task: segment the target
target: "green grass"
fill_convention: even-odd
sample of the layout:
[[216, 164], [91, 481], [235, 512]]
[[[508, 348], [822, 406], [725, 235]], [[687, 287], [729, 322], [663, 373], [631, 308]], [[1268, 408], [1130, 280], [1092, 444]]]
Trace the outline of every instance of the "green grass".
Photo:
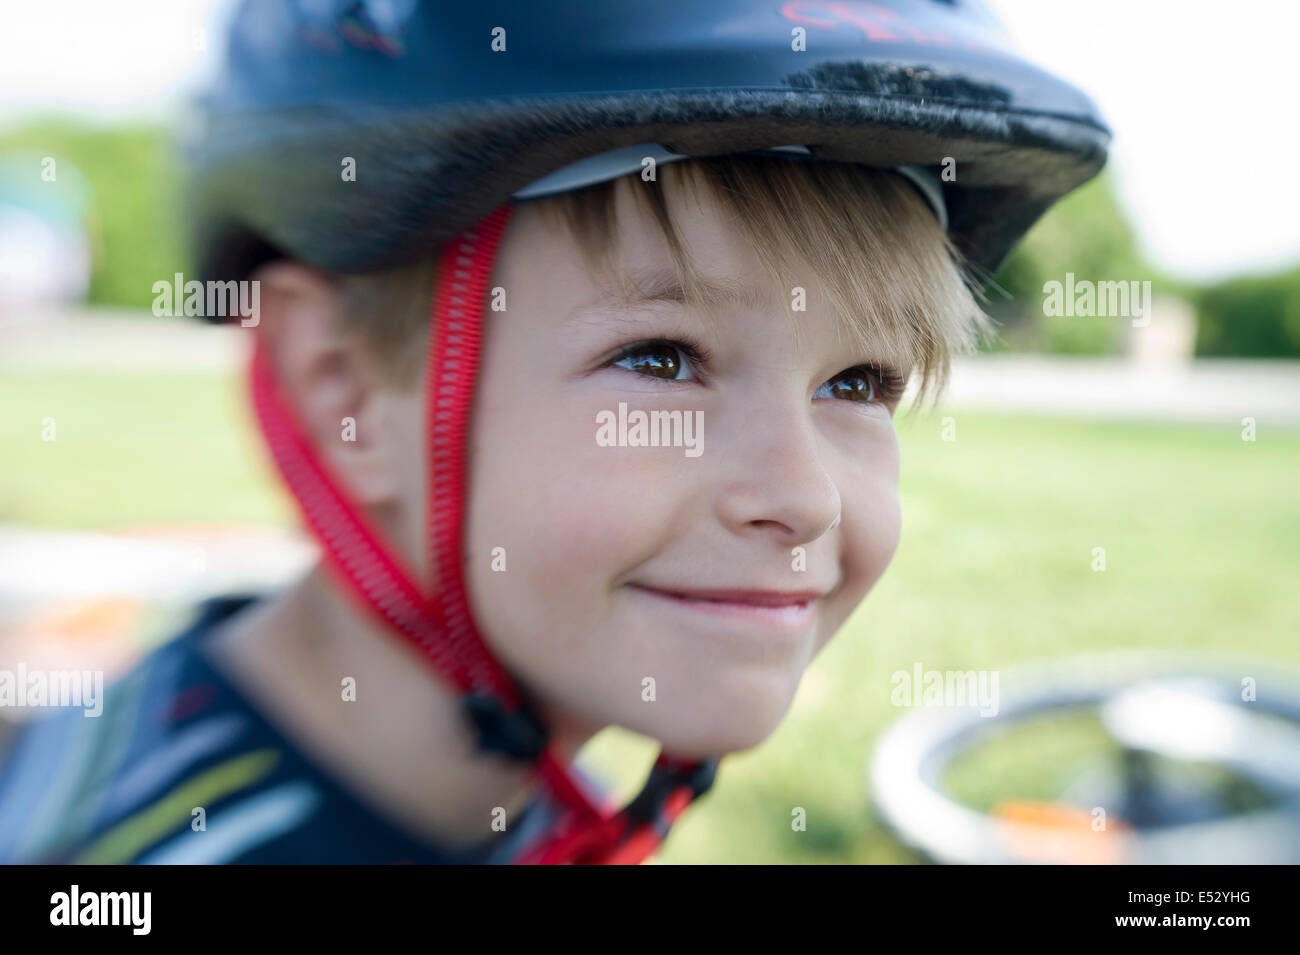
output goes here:
[[[868, 862], [912, 859], [879, 825], [868, 806], [864, 777], [874, 740], [902, 711], [890, 706], [890, 674], [920, 661], [926, 669], [995, 669], [1050, 656], [1122, 648], [1210, 648], [1263, 653], [1299, 662], [1300, 587], [1300, 434], [1270, 434], [1245, 444], [1236, 428], [1101, 422], [958, 413], [956, 441], [942, 441], [938, 418], [902, 418], [904, 541], [887, 575], [809, 671], [790, 717], [764, 746], [727, 758], [714, 792], [680, 822], [662, 857], [665, 862]], [[150, 523], [200, 521], [287, 523], [292, 512], [264, 465], [237, 382], [216, 374], [6, 373], [0, 379], [0, 520], [54, 528], [99, 528]], [[1011, 762], [957, 767], [958, 788], [986, 801], [980, 778], [1014, 782], [1019, 795], [1040, 795], [1047, 782], [1041, 774], [1022, 778]], [[594, 741], [590, 758], [628, 775], [650, 757], [646, 741], [612, 731]], [[42, 419], [55, 418], [57, 441], [41, 441]], [[807, 831], [791, 831], [793, 808], [807, 811]], [[1092, 570], [1095, 547], [1105, 548], [1106, 570]]]
[[[276, 487], [255, 434], [239, 380], [210, 372], [127, 374], [108, 372], [38, 372], [5, 368], [0, 377], [0, 459], [11, 464], [0, 468], [0, 521], [52, 528], [100, 529], [153, 523], [222, 522], [289, 524], [293, 509]], [[42, 441], [46, 418], [53, 419], [55, 441]]]

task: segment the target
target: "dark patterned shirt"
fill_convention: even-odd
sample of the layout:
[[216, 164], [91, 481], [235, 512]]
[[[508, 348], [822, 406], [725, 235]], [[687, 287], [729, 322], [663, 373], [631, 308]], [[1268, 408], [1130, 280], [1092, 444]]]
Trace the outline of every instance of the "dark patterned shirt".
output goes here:
[[[184, 632], [148, 655], [127, 675], [105, 689], [102, 714], [87, 718], [80, 709], [62, 709], [26, 724], [0, 744], [0, 863], [261, 863], [506, 863], [555, 820], [546, 802], [537, 799], [508, 828], [469, 851], [440, 848], [392, 823], [310, 760], [260, 713], [201, 651], [204, 638], [229, 617], [253, 603], [256, 598], [239, 596], [211, 599], [200, 606], [197, 620]], [[204, 808], [204, 828], [197, 828], [195, 807]]]

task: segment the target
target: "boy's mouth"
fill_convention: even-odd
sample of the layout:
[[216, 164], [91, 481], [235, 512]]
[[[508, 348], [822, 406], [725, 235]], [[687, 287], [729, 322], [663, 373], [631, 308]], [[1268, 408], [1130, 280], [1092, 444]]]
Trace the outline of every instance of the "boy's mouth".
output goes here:
[[630, 584], [634, 588], [663, 601], [685, 609], [787, 629], [803, 630], [815, 615], [815, 603], [823, 594], [815, 590], [793, 591], [656, 587], [639, 584]]

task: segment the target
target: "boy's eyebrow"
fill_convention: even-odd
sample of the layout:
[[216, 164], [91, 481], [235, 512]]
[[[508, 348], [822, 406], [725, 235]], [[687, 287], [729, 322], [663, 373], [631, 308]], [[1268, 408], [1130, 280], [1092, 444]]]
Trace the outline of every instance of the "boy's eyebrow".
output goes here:
[[[641, 308], [653, 304], [685, 305], [688, 301], [687, 290], [676, 272], [669, 269], [650, 269], [632, 273], [629, 277], [630, 294], [625, 295], [609, 291], [593, 303], [575, 308], [572, 314], [575, 319], [600, 311]], [[741, 282], [729, 277], [707, 274], [700, 276], [700, 291], [706, 305], [713, 307], [733, 305], [756, 311], [771, 308], [775, 304], [769, 289]]]

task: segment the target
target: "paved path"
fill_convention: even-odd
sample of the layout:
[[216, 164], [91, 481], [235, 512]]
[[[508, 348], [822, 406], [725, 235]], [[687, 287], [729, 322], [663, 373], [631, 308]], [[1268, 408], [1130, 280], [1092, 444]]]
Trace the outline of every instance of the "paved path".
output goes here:
[[55, 370], [98, 369], [132, 371], [159, 371], [224, 370], [234, 367], [244, 356], [249, 336], [237, 327], [215, 326], [196, 318], [155, 318], [146, 312], [115, 310], [60, 312], [48, 316], [10, 315], [0, 319], [0, 375], [7, 366]]
[[1153, 366], [1117, 359], [1022, 355], [988, 355], [956, 362], [945, 405], [951, 408], [1054, 413], [1110, 419], [1202, 421], [1240, 428], [1242, 418], [1254, 418], [1257, 427], [1278, 426], [1300, 429], [1300, 361], [1201, 360], [1178, 366]]

